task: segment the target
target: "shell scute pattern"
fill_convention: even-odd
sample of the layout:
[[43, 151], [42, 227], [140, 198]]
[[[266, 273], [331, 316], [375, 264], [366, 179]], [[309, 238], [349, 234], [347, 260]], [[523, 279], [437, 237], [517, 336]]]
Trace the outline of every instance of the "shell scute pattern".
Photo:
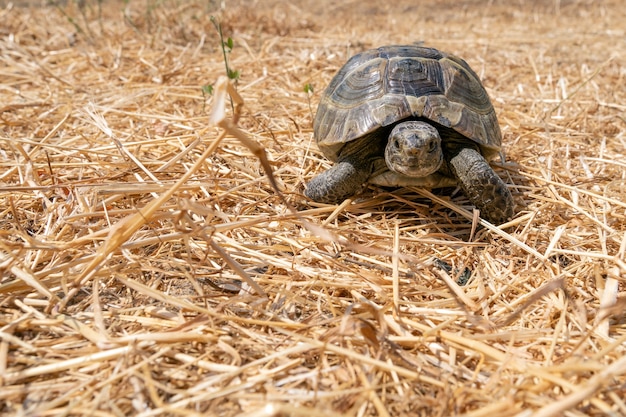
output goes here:
[[444, 80], [442, 73], [441, 66], [438, 61], [429, 59], [403, 58], [396, 57], [389, 59], [386, 76], [384, 77], [386, 84], [385, 89], [388, 94], [397, 94], [405, 96], [426, 96], [436, 94], [445, 94], [445, 89]]
[[345, 143], [358, 139], [385, 126], [389, 126], [408, 118], [426, 118], [454, 130], [479, 144], [487, 155], [491, 155], [500, 148], [501, 136], [496, 116], [488, 96], [475, 72], [462, 60], [452, 55], [447, 55], [435, 49], [411, 46], [398, 46], [375, 49], [353, 56], [335, 76], [322, 97], [314, 123], [315, 137], [322, 152], [331, 160], [335, 160]]
[[344, 82], [338, 84], [331, 91], [329, 86], [328, 100], [338, 107], [351, 108], [359, 106], [368, 101], [382, 96], [386, 93], [383, 79], [385, 72], [386, 61], [379, 58], [368, 61], [361, 65], [355, 68], [345, 77]]

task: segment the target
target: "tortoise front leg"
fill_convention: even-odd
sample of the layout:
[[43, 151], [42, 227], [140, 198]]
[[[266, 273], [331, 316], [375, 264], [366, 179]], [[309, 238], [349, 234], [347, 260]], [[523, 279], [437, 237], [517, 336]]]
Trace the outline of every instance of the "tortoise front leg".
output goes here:
[[503, 223], [510, 219], [514, 213], [514, 200], [506, 185], [494, 171], [482, 155], [476, 149], [468, 147], [459, 147], [450, 154], [449, 165], [451, 170], [468, 198], [480, 211], [481, 217], [496, 225]]
[[364, 189], [364, 185], [368, 179], [371, 173], [371, 169], [357, 168], [356, 164], [349, 158], [337, 163], [331, 168], [315, 177], [309, 182], [304, 193], [306, 197], [317, 202], [323, 203], [334, 204], [339, 203], [348, 198], [360, 193]]

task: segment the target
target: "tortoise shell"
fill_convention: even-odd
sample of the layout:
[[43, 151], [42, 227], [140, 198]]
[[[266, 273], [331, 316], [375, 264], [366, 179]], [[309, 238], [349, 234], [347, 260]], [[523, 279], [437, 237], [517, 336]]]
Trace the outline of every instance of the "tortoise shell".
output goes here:
[[426, 119], [453, 130], [479, 145], [484, 156], [489, 159], [499, 152], [501, 141], [501, 133], [493, 106], [477, 75], [465, 61], [453, 55], [444, 53], [432, 48], [409, 45], [402, 46], [394, 45], [365, 51], [350, 58], [334, 77], [322, 95], [314, 122], [314, 135], [320, 149], [328, 159], [336, 161], [340, 151], [345, 144], [371, 134], [384, 127], [390, 126], [406, 119], [419, 118]]

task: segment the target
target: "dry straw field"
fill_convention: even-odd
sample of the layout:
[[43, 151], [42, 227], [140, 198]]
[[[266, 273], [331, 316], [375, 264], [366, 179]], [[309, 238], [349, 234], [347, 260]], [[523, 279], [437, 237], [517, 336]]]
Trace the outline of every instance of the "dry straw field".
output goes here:
[[[67, 2], [61, 5], [4, 1], [0, 12], [0, 414], [20, 416], [188, 416], [626, 416], [626, 8], [623, 1], [352, 1], [308, 0]], [[330, 165], [312, 141], [312, 118], [324, 87], [349, 56], [370, 47], [417, 42], [464, 57], [482, 78], [494, 103], [503, 132], [506, 158], [495, 165], [510, 186], [517, 205], [515, 218], [498, 228], [481, 222], [459, 190], [383, 189], [370, 186], [364, 194], [337, 206], [312, 203], [302, 195], [306, 182]], [[227, 66], [243, 105], [223, 98]]]

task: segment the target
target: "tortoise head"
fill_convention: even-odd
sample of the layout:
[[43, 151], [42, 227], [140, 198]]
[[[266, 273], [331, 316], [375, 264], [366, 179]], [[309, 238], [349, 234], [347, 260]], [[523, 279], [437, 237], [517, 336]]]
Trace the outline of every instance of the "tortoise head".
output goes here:
[[441, 138], [438, 131], [434, 127], [427, 123], [419, 121], [406, 121], [396, 125], [390, 133], [385, 151], [385, 160], [389, 169], [398, 173], [411, 177], [425, 177], [433, 173], [439, 169], [443, 160], [443, 154], [441, 146]]

